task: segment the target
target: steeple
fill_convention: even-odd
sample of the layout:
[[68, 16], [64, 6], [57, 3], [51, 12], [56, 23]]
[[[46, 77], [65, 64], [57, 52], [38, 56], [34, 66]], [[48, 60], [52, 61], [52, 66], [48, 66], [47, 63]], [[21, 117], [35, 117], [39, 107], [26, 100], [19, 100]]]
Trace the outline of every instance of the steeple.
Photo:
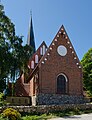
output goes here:
[[33, 49], [33, 52], [34, 54], [36, 50], [35, 45], [34, 35], [33, 26], [32, 19], [32, 15], [31, 13], [31, 17], [29, 25], [29, 29], [28, 34], [27, 43], [30, 47], [31, 45]]

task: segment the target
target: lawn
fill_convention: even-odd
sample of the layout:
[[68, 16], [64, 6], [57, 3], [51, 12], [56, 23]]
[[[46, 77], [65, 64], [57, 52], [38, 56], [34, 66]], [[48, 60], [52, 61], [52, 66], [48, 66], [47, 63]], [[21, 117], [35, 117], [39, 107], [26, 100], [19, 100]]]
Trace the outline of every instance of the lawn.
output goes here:
[[57, 117], [61, 117], [68, 116], [78, 115], [85, 114], [92, 113], [92, 110], [83, 110], [76, 109], [72, 110], [67, 110], [59, 112], [51, 113], [39, 115], [28, 115], [22, 116], [22, 119], [25, 120], [45, 120]]

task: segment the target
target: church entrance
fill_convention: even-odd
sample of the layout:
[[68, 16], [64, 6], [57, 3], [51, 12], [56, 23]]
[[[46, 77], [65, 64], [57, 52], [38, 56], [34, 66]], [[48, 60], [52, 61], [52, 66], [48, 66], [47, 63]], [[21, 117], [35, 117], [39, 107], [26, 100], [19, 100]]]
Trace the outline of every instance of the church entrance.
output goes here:
[[66, 94], [67, 90], [67, 79], [65, 75], [64, 74], [60, 74], [57, 78], [57, 93], [60, 94]]

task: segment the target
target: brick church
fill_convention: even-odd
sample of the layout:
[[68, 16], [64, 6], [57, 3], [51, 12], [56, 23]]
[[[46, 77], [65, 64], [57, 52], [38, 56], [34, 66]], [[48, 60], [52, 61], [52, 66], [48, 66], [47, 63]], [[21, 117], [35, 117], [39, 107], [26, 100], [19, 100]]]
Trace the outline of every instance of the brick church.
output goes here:
[[28, 45], [31, 45], [33, 48], [33, 54], [29, 61], [28, 66], [30, 70], [30, 74], [29, 74], [26, 84], [24, 81], [24, 74], [22, 74], [16, 83], [16, 87], [15, 92], [16, 92], [16, 96], [26, 96], [24, 97], [30, 96], [32, 103], [32, 105], [42, 105], [61, 104], [65, 104], [82, 103], [83, 101], [83, 94], [82, 75], [82, 68], [80, 62], [72, 44], [63, 25], [62, 25], [52, 41], [49, 47], [48, 48], [44, 40], [37, 50], [35, 49], [34, 32], [33, 33], [32, 17], [31, 19], [29, 28], [28, 39]]

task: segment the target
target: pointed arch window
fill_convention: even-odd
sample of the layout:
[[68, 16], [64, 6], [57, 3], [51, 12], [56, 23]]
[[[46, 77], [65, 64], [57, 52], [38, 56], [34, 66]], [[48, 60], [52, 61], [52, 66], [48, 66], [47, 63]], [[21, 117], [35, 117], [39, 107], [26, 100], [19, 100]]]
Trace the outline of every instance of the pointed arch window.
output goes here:
[[35, 63], [38, 63], [38, 55], [35, 55]]
[[43, 45], [43, 56], [45, 54], [46, 50], [45, 45]]
[[31, 61], [31, 68], [34, 69], [34, 61]]
[[67, 92], [67, 87], [68, 89], [67, 85], [68, 87], [68, 82], [67, 78], [64, 74], [60, 74], [59, 76], [58, 74], [57, 81], [57, 93], [60, 94], [66, 94]]
[[40, 51], [40, 55], [43, 55], [42, 48], [41, 46]]

